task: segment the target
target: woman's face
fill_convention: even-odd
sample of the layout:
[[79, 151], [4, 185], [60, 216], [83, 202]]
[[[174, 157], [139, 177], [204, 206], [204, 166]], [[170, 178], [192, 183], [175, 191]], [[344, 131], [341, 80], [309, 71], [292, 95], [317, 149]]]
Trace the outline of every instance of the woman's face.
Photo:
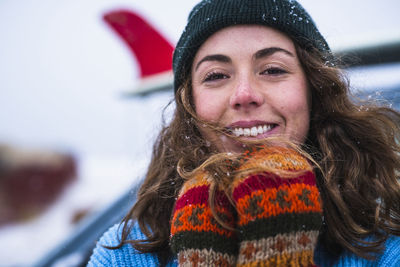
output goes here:
[[[242, 139], [253, 140], [261, 139], [272, 136], [280, 136], [297, 143], [303, 143], [309, 130], [310, 110], [311, 99], [306, 78], [297, 56], [293, 42], [285, 35], [269, 27], [253, 25], [240, 25], [222, 29], [205, 41], [198, 51], [194, 59], [192, 67], [192, 88], [196, 113], [200, 118], [219, 125]], [[241, 152], [244, 148], [241, 143], [223, 135], [219, 135], [205, 126], [201, 131], [205, 138], [215, 144], [219, 151]]]

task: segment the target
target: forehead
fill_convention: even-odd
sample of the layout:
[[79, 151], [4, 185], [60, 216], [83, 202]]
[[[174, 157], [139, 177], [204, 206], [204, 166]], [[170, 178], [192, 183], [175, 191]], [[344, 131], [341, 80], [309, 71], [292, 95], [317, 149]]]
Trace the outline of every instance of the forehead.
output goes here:
[[285, 34], [270, 27], [258, 25], [237, 25], [225, 28], [211, 35], [201, 46], [197, 52], [194, 61], [205, 54], [215, 54], [239, 51], [248, 50], [260, 49], [268, 47], [278, 47], [283, 48], [291, 52], [295, 52], [295, 48], [292, 40]]

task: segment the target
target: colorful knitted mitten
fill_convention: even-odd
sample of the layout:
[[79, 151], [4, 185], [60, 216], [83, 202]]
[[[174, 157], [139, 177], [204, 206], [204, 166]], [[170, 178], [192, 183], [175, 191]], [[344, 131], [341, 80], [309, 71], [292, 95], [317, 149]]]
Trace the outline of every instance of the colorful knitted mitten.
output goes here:
[[236, 227], [238, 231], [238, 237], [240, 244], [237, 266], [313, 266], [313, 254], [317, 239], [318, 233], [322, 223], [322, 214], [319, 192], [316, 186], [315, 176], [311, 166], [305, 158], [291, 149], [273, 147], [247, 153], [240, 167], [241, 170], [262, 169], [275, 169], [274, 172], [254, 172], [242, 177], [236, 177], [232, 184], [232, 197], [236, 205], [238, 216]]
[[[236, 261], [237, 249], [237, 242], [234, 231], [226, 229], [219, 224], [213, 216], [209, 202], [210, 179], [206, 173], [202, 173], [186, 182], [183, 186], [176, 202], [171, 223], [171, 249], [178, 255], [179, 266], [234, 266]], [[217, 191], [215, 197], [215, 210], [222, 221], [231, 228], [234, 228], [234, 209], [225, 194], [221, 191]]]
[[[226, 223], [234, 227], [234, 231], [228, 230], [220, 226], [213, 218], [208, 203], [208, 194], [209, 186], [207, 174], [199, 175], [185, 183], [177, 201], [173, 215], [171, 233], [171, 242], [172, 250], [177, 253], [180, 266], [313, 266], [313, 253], [322, 219], [319, 193], [315, 183], [315, 176], [309, 163], [303, 156], [291, 149], [273, 147], [260, 149], [245, 153], [241, 157], [237, 175], [233, 178], [230, 188], [226, 189], [235, 205], [234, 209], [222, 191], [217, 192], [218, 213], [224, 215]], [[218, 260], [225, 259], [224, 264], [213, 262], [209, 259]]]

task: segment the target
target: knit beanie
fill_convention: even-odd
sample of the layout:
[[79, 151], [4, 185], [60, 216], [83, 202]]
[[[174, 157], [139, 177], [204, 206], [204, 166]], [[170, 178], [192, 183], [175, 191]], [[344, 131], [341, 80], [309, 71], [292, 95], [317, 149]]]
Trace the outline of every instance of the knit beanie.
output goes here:
[[329, 47], [326, 41], [317, 28], [313, 20], [303, 7], [296, 0], [203, 0], [194, 7], [188, 18], [188, 22], [176, 46], [173, 57], [174, 85], [175, 92], [181, 86], [185, 79], [190, 73], [192, 63], [197, 51], [204, 42], [212, 35], [223, 28], [235, 25], [252, 24], [268, 26], [276, 29], [288, 35], [294, 41], [303, 48], [307, 50], [314, 47], [324, 53], [330, 53]]

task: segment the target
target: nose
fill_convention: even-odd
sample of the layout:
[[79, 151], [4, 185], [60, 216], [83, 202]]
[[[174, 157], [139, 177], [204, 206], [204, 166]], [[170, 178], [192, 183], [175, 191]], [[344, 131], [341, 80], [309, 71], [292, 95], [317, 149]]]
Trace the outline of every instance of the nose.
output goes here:
[[230, 104], [232, 108], [237, 109], [245, 109], [257, 107], [263, 104], [264, 98], [262, 94], [258, 89], [255, 83], [250, 79], [252, 78], [242, 77], [237, 83], [234, 91], [230, 99]]

